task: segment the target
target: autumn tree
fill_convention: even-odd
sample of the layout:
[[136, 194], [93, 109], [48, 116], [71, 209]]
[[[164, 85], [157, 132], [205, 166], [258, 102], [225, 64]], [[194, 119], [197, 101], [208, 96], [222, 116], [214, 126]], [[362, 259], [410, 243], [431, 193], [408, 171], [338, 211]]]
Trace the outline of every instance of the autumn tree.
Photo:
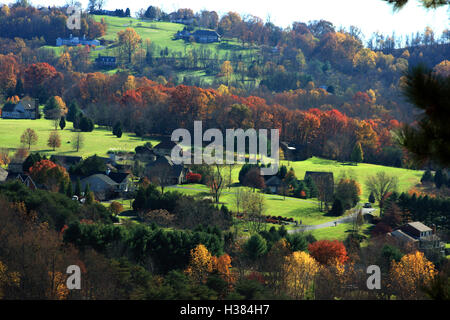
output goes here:
[[57, 120], [56, 125], [58, 127], [59, 123], [61, 117], [66, 115], [68, 111], [67, 107], [65, 103], [60, 96], [52, 96], [47, 102], [45, 106], [44, 107], [44, 114], [46, 119], [48, 119]]
[[124, 53], [127, 57], [129, 65], [131, 63], [131, 59], [133, 54], [137, 49], [142, 42], [142, 40], [138, 33], [133, 29], [131, 28], [126, 28], [126, 30], [119, 31], [117, 34], [118, 36], [119, 45], [122, 49]]
[[220, 197], [225, 186], [226, 182], [225, 176], [225, 172], [226, 168], [225, 167], [218, 164], [216, 164], [210, 175], [206, 177], [207, 181], [207, 184], [210, 190], [211, 195], [213, 196], [216, 203], [219, 203]]
[[341, 178], [335, 188], [335, 198], [340, 200], [343, 207], [344, 211], [353, 208], [360, 200], [361, 191], [361, 187], [357, 181], [353, 179], [345, 178]]
[[315, 259], [320, 263], [324, 265], [328, 265], [338, 263], [345, 263], [348, 259], [347, 252], [345, 247], [343, 243], [337, 240], [321, 240], [315, 242], [308, 245], [308, 250], [311, 255]]
[[263, 194], [251, 192], [250, 190], [244, 190], [241, 195], [241, 199], [240, 202], [246, 225], [248, 226], [250, 233], [257, 233], [261, 231], [265, 228], [265, 219], [264, 214], [267, 210], [267, 206], [265, 198]]
[[255, 167], [256, 168], [253, 168], [245, 175], [243, 183], [246, 186], [253, 188], [254, 193], [256, 189], [264, 189], [265, 187], [265, 182], [263, 177], [261, 174], [260, 169]]
[[306, 252], [298, 251], [299, 252], [294, 252], [285, 259], [284, 269], [285, 273], [285, 287], [288, 294], [294, 299], [304, 299], [305, 297], [312, 288], [315, 276], [319, 270], [320, 266], [318, 262]]
[[391, 176], [387, 174], [383, 171], [379, 171], [374, 175], [369, 177], [366, 182], [366, 186], [368, 190], [373, 194], [375, 198], [378, 202], [380, 206], [380, 212], [382, 214], [383, 202], [388, 194], [397, 190], [398, 184], [398, 178], [395, 176]]
[[47, 145], [53, 149], [54, 152], [55, 150], [55, 149], [60, 147], [61, 145], [61, 139], [59, 133], [56, 131], [52, 131], [49, 136]]
[[31, 145], [35, 145], [36, 144], [38, 140], [38, 136], [36, 132], [32, 129], [31, 128], [27, 128], [23, 133], [21, 137], [21, 143], [27, 145], [28, 145], [28, 150], [32, 149], [31, 148]]
[[62, 182], [66, 184], [70, 181], [69, 176], [65, 168], [56, 164], [49, 160], [43, 160], [35, 163], [29, 170], [30, 175], [36, 183], [46, 185], [51, 191], [57, 192]]
[[403, 256], [399, 262], [393, 261], [390, 272], [391, 284], [393, 290], [398, 294], [401, 299], [421, 299], [421, 291], [425, 286], [429, 285], [437, 273], [436, 269], [432, 262], [428, 261], [425, 257], [423, 253], [419, 251], [414, 252]]
[[4, 292], [5, 288], [10, 287], [17, 287], [20, 283], [20, 275], [18, 272], [14, 272], [8, 271], [8, 267], [1, 262], [3, 261], [0, 261], [0, 299], [4, 299]]
[[213, 257], [206, 247], [202, 244], [200, 244], [190, 251], [191, 258], [187, 270], [186, 268], [186, 273], [191, 277], [198, 283], [205, 283], [208, 277], [213, 270]]
[[166, 163], [156, 163], [146, 169], [146, 175], [153, 184], [161, 188], [161, 193], [164, 194], [165, 188], [173, 184], [174, 184], [174, 175], [172, 167]]
[[228, 61], [224, 61], [221, 67], [221, 75], [224, 76], [227, 80], [227, 86], [229, 86], [229, 84], [230, 78], [233, 73], [233, 68], [230, 61], [226, 60]]
[[121, 203], [117, 201], [112, 201], [109, 207], [110, 211], [114, 214], [117, 215], [121, 213], [124, 209]]

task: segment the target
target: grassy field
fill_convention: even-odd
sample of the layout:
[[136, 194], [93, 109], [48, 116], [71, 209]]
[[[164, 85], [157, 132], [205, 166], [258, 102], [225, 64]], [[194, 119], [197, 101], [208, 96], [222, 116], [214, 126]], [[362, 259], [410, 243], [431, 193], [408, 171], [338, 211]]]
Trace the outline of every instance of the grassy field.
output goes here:
[[390, 175], [398, 177], [399, 181], [399, 192], [406, 192], [412, 187], [420, 183], [420, 179], [423, 174], [423, 171], [417, 170], [413, 170], [361, 163], [356, 166], [343, 164], [336, 161], [313, 157], [307, 160], [295, 162], [282, 161], [282, 163], [288, 167], [288, 170], [291, 166], [294, 170], [298, 179], [303, 179], [306, 171], [322, 171], [333, 172], [335, 181], [336, 182], [341, 175], [344, 174], [355, 179], [361, 184], [362, 192], [361, 201], [366, 201], [369, 195], [368, 191], [365, 187], [365, 182], [369, 176], [374, 175], [379, 171], [383, 171]]
[[[302, 224], [313, 225], [318, 224], [334, 220], [335, 218], [326, 215], [318, 210], [318, 205], [317, 201], [311, 199], [305, 200], [287, 197], [285, 199], [281, 196], [275, 195], [263, 194], [266, 201], [266, 215], [271, 215], [287, 217], [291, 217], [298, 221], [302, 220]], [[196, 184], [185, 185], [174, 188], [168, 188], [171, 190], [194, 196], [203, 197], [209, 197], [209, 190], [207, 186]], [[226, 205], [230, 209], [236, 211], [235, 198], [234, 192], [235, 194], [237, 187], [233, 187], [229, 189], [224, 189], [222, 196], [220, 198], [220, 202]]]
[[182, 24], [166, 22], [145, 21], [134, 18], [126, 18], [106, 16], [99, 15], [95, 15], [94, 18], [96, 21], [100, 22], [102, 18], [105, 20], [107, 27], [106, 33], [101, 39], [116, 41], [118, 32], [124, 30], [129, 27], [133, 28], [141, 37], [145, 44], [145, 40], [149, 40], [156, 45], [162, 48], [168, 47], [169, 50], [183, 53], [190, 48], [206, 48], [218, 53], [219, 57], [223, 57], [228, 53], [234, 51], [238, 53], [244, 53], [256, 49], [254, 48], [243, 47], [235, 40], [230, 39], [225, 42], [205, 44], [195, 43], [190, 43], [186, 44], [184, 40], [172, 40], [175, 33], [182, 30], [185, 26]]
[[135, 147], [143, 144], [147, 141], [150, 141], [154, 145], [158, 142], [154, 140], [145, 140], [132, 134], [124, 133], [121, 138], [118, 138], [105, 128], [96, 126], [95, 130], [91, 132], [83, 133], [84, 141], [84, 147], [77, 152], [73, 150], [70, 142], [74, 133], [72, 132], [73, 127], [71, 122], [67, 122], [66, 129], [57, 131], [61, 137], [61, 147], [54, 151], [47, 145], [47, 141], [50, 134], [54, 129], [52, 121], [43, 119], [35, 120], [20, 120], [0, 119], [0, 148], [9, 148], [12, 152], [21, 146], [20, 138], [24, 130], [31, 128], [35, 130], [38, 136], [38, 141], [36, 145], [31, 146], [31, 152], [38, 152], [49, 155], [57, 154], [60, 155], [81, 156], [85, 157], [96, 154], [100, 156], [107, 156], [107, 152], [112, 149], [119, 150], [134, 151]]

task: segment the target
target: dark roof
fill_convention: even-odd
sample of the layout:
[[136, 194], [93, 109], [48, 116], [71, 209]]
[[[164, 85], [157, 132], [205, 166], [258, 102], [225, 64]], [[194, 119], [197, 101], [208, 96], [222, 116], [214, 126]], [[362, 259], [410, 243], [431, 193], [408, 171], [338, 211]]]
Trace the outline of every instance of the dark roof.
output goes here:
[[306, 171], [305, 176], [305, 177], [311, 175], [309, 176], [313, 176], [317, 177], [320, 176], [325, 177], [329, 177], [333, 178], [333, 172], [318, 172], [310, 171]]
[[162, 140], [159, 144], [154, 147], [154, 149], [171, 149], [178, 145], [177, 144], [171, 140], [167, 139]]
[[277, 176], [276, 175], [271, 177], [265, 182], [266, 186], [274, 186], [276, 187], [281, 185], [281, 179]]
[[118, 184], [109, 177], [104, 174], [95, 174], [81, 180], [82, 185], [83, 184], [87, 182], [90, 183], [90, 181], [95, 180], [100, 180], [105, 184], [112, 186], [114, 186]]
[[420, 232], [432, 231], [432, 229], [420, 222], [409, 222], [411, 223], [406, 224], [413, 228], [419, 231]]
[[115, 182], [117, 183], [121, 183], [131, 174], [127, 173], [121, 173], [111, 172], [107, 175]]
[[195, 36], [215, 36], [220, 37], [220, 36], [216, 31], [210, 30], [197, 30], [192, 34]]
[[9, 102], [5, 104], [2, 109], [3, 112], [10, 112], [14, 111], [14, 109], [16, 105], [16, 104]]
[[76, 156], [70, 156], [56, 155], [52, 155], [51, 157], [52, 161], [61, 163], [70, 164], [75, 164], [79, 163], [82, 159], [82, 157]]

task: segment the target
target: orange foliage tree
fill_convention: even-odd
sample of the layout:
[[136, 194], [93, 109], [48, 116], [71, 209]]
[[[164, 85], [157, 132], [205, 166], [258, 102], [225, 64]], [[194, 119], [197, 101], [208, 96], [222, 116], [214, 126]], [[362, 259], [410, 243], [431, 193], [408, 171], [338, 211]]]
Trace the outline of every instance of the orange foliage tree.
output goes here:
[[29, 169], [30, 175], [36, 183], [44, 185], [54, 192], [58, 191], [60, 185], [63, 181], [66, 185], [69, 181], [69, 176], [65, 168], [49, 160], [42, 160], [37, 162]]
[[337, 240], [329, 241], [331, 240], [321, 240], [315, 242], [308, 245], [308, 250], [311, 255], [315, 259], [320, 263], [324, 265], [336, 264], [337, 263], [344, 264], [348, 259], [347, 252], [345, 247], [343, 243]]

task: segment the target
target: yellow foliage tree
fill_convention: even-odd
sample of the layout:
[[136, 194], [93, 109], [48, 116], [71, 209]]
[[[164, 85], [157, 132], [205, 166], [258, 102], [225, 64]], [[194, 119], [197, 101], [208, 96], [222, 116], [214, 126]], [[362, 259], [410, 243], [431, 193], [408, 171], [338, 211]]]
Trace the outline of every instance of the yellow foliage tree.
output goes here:
[[8, 272], [8, 269], [6, 265], [4, 265], [0, 260], [0, 299], [3, 299], [4, 295], [4, 288], [7, 286], [18, 286], [20, 282], [20, 277], [19, 273], [15, 272]]
[[285, 272], [285, 284], [288, 294], [295, 299], [303, 299], [310, 288], [312, 287], [314, 278], [320, 267], [318, 262], [306, 252], [299, 251], [293, 253], [285, 258], [285, 263], [283, 267]]
[[353, 66], [363, 71], [367, 71], [367, 70], [375, 68], [376, 64], [377, 54], [371, 50], [367, 48], [364, 48], [357, 52], [353, 59]]
[[434, 69], [435, 72], [443, 77], [449, 77], [450, 75], [450, 61], [448, 60], [443, 60], [443, 61], [435, 66]]
[[393, 261], [390, 273], [391, 279], [391, 285], [398, 294], [401, 299], [417, 299], [420, 289], [429, 284], [433, 279], [437, 273], [434, 264], [426, 259], [423, 253], [419, 251], [403, 256], [399, 263]]
[[186, 273], [195, 280], [202, 283], [206, 282], [208, 276], [213, 270], [213, 264], [214, 260], [213, 257], [206, 247], [202, 244], [200, 244], [190, 251], [191, 259], [188, 267]]
[[233, 68], [230, 61], [226, 60], [228, 61], [224, 61], [221, 67], [221, 73], [225, 78], [226, 76], [227, 81], [227, 85], [229, 86], [229, 82], [230, 78], [233, 73]]
[[72, 69], [72, 62], [70, 54], [68, 52], [64, 52], [60, 57], [58, 60], [58, 66], [62, 69], [69, 71], [73, 70]]

